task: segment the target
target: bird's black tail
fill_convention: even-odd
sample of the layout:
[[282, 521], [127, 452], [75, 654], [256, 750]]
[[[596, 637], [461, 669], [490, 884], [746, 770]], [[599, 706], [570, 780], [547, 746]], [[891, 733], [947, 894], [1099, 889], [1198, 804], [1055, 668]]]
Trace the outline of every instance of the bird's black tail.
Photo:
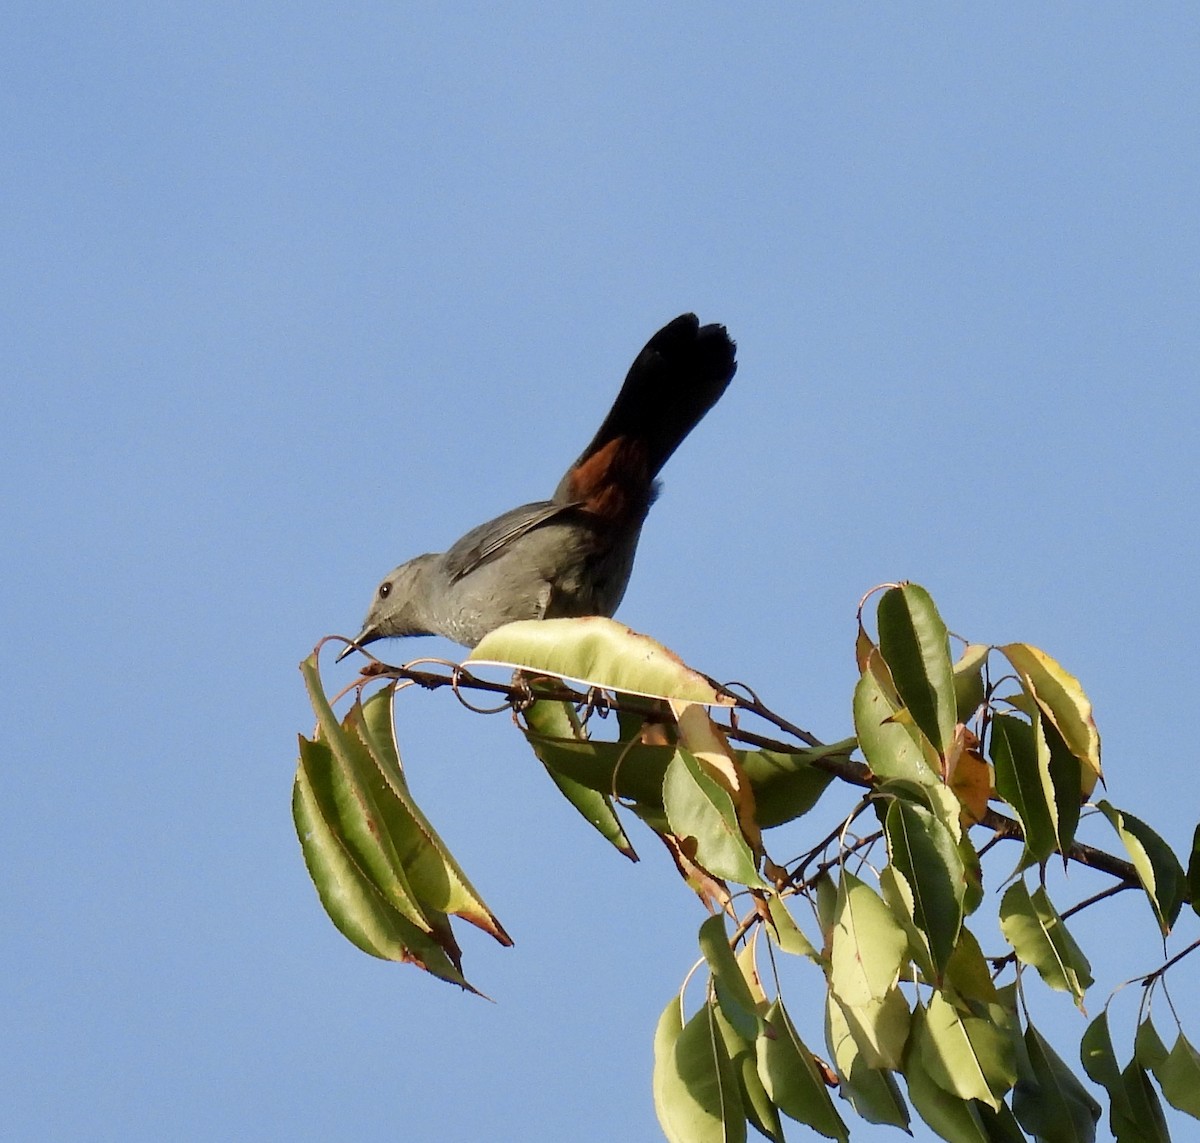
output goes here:
[[655, 333], [636, 358], [614, 403], [592, 442], [563, 478], [555, 495], [557, 501], [581, 501], [600, 515], [618, 515], [647, 509], [654, 496], [654, 479], [676, 449], [722, 395], [736, 371], [735, 345], [721, 324], [700, 325], [694, 314], [683, 314]]

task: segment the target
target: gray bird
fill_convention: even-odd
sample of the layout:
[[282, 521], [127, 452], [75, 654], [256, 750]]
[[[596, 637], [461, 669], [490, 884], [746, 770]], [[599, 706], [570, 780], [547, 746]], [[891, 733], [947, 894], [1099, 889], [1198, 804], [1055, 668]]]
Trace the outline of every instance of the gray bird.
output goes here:
[[636, 358], [612, 407], [592, 442], [564, 475], [551, 499], [519, 506], [471, 530], [444, 553], [423, 554], [395, 568], [380, 583], [358, 636], [338, 657], [385, 637], [438, 634], [471, 648], [496, 627], [517, 620], [614, 614], [626, 590], [643, 524], [658, 492], [657, 476], [674, 451], [722, 395], [736, 371], [735, 345], [721, 324], [700, 325], [695, 314], [683, 314], [656, 333]]

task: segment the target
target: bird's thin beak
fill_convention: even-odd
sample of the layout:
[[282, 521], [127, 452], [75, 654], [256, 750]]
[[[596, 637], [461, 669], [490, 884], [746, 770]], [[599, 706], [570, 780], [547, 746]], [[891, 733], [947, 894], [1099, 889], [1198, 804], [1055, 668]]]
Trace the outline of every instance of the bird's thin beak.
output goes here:
[[353, 651], [362, 649], [365, 645], [381, 637], [369, 627], [364, 627], [352, 642], [348, 644], [336, 657], [335, 662], [339, 662], [350, 655]]

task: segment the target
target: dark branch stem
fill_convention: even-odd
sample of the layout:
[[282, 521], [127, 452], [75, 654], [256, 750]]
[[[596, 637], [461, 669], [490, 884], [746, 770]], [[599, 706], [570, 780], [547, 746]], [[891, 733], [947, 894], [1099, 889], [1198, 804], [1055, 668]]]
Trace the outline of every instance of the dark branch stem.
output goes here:
[[745, 696], [724, 688], [720, 688], [736, 700], [737, 709], [750, 712], [812, 747], [819, 747], [823, 744], [817, 738], [766, 707], [755, 695]]
[[1147, 986], [1157, 979], [1161, 977], [1174, 965], [1193, 952], [1200, 948], [1200, 937], [1178, 953], [1173, 956], [1157, 969], [1141, 979], [1143, 985]]
[[1060, 914], [1062, 920], [1066, 920], [1071, 916], [1100, 901], [1132, 888], [1135, 886], [1123, 881], [1120, 881], [1068, 908]]
[[[1111, 875], [1129, 887], [1135, 887], [1140, 884], [1135, 868], [1131, 863], [1107, 852], [1085, 844], [1076, 842], [1072, 844], [1065, 855], [1068, 859]], [[979, 824], [994, 831], [999, 839], [1025, 840], [1023, 830], [1019, 822], [989, 807], [983, 819]]]

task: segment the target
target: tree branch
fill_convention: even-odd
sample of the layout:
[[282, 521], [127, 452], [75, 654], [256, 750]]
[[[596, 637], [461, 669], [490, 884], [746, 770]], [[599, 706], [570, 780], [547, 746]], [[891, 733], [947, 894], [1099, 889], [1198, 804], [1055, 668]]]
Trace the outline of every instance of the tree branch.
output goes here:
[[[664, 708], [660, 699], [608, 691], [597, 687], [584, 690], [570, 686], [560, 678], [519, 672], [507, 684], [479, 678], [461, 665], [444, 660], [414, 660], [442, 664], [447, 673], [417, 668], [409, 664], [395, 666], [373, 659], [362, 668], [360, 685], [377, 678], [411, 682], [431, 691], [450, 686], [454, 691], [475, 690], [504, 696], [507, 707], [519, 711], [538, 699], [565, 702], [599, 711], [635, 714], [652, 721], [664, 721]], [[727, 737], [757, 748], [795, 754], [805, 754], [824, 745], [815, 737], [769, 709], [743, 684], [730, 684], [746, 690], [746, 696], [728, 687], [721, 688], [735, 701], [730, 723], [718, 723]], [[1105, 851], [1080, 843], [1073, 843], [1065, 858], [1101, 871], [1134, 888], [1140, 884], [1134, 865]], [[817, 755], [809, 759], [809, 764], [850, 784], [872, 790], [876, 783], [868, 767], [847, 754]], [[1025, 840], [1020, 822], [989, 807], [979, 825], [993, 831], [995, 840]], [[738, 726], [736, 715], [740, 710], [755, 715], [800, 740], [802, 746], [760, 735]]]

